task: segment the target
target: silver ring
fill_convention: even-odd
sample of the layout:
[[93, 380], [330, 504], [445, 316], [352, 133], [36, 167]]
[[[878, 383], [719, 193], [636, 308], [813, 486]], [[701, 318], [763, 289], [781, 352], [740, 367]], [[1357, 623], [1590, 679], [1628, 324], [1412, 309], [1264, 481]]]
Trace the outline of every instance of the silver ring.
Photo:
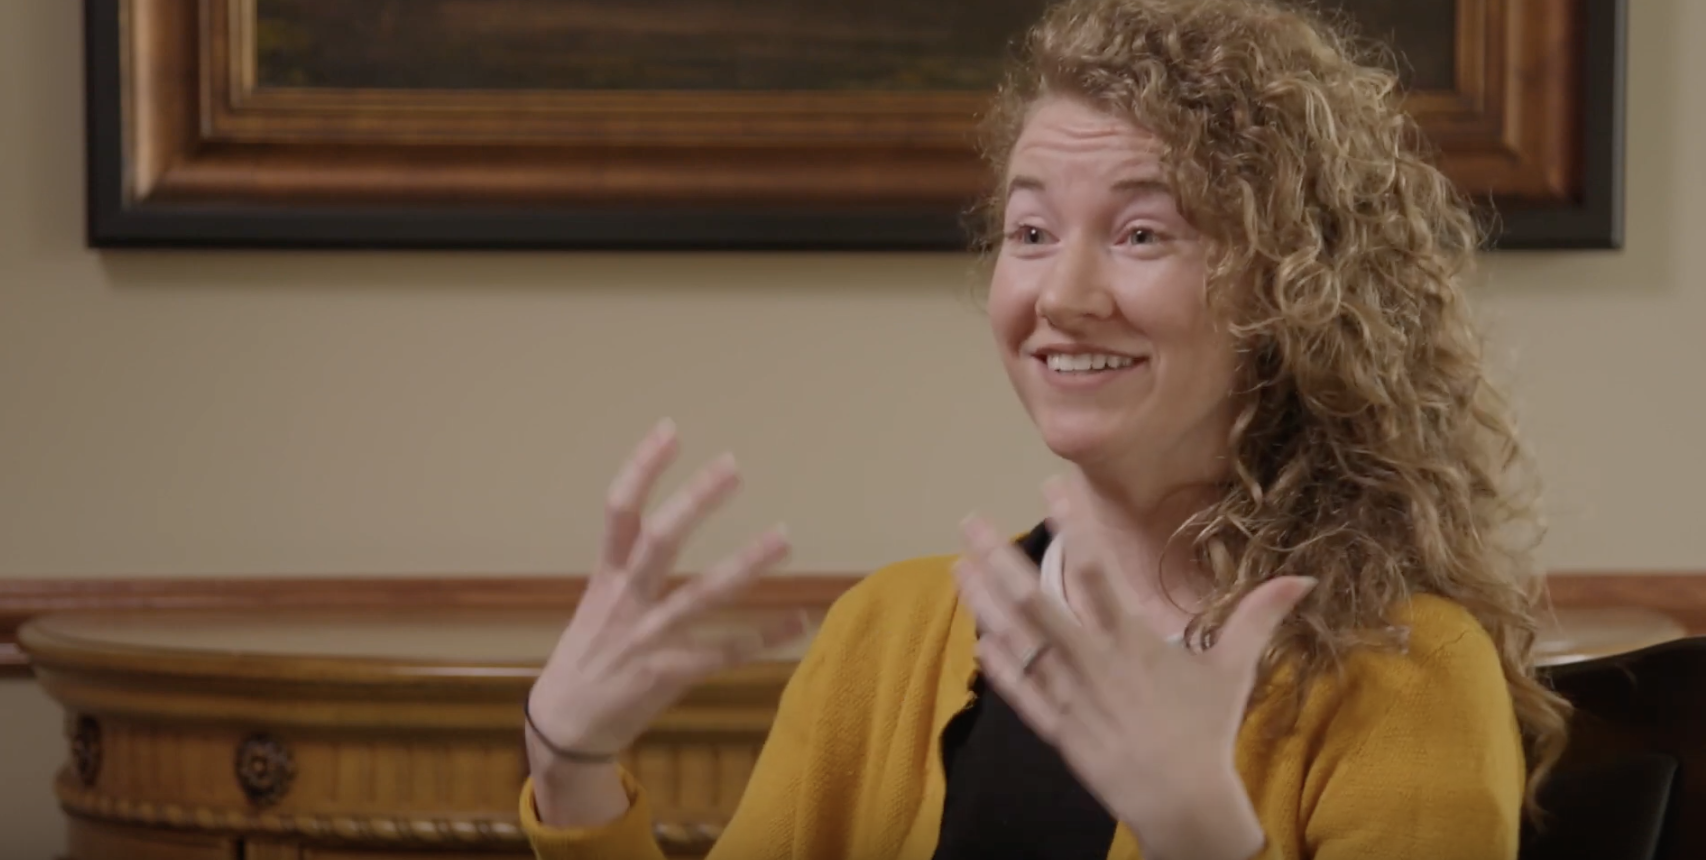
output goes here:
[[1020, 657], [1019, 666], [1022, 675], [1028, 675], [1036, 663], [1049, 648], [1051, 644], [1047, 641], [1042, 641], [1032, 646]]

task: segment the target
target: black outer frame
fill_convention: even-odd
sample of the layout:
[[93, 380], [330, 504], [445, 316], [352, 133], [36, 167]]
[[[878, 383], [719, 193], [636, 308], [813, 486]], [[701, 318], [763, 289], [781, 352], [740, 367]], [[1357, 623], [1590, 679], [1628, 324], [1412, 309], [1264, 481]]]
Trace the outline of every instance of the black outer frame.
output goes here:
[[1572, 207], [1512, 208], [1499, 214], [1488, 247], [1500, 250], [1591, 249], [1622, 249], [1624, 242], [1625, 191], [1624, 173], [1625, 157], [1628, 0], [1581, 0], [1584, 10], [1581, 75], [1583, 123], [1579, 142], [1583, 168], [1582, 198]]
[[[129, 206], [125, 198], [124, 116], [120, 30], [122, 0], [84, 0], [87, 152], [87, 244], [92, 247], [464, 249], [936, 251], [965, 250], [972, 242], [970, 213], [940, 210], [819, 210], [646, 208], [615, 209], [425, 207], [356, 209], [267, 206]], [[1583, 199], [1574, 206], [1503, 211], [1489, 247], [1500, 249], [1621, 248], [1623, 241], [1623, 175], [1627, 0], [1583, 0], [1586, 12], [1583, 52]]]

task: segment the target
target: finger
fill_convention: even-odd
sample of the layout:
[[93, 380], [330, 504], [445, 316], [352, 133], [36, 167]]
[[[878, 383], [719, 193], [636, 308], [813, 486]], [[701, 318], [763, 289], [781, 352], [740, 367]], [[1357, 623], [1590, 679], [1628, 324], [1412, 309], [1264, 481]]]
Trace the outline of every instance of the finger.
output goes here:
[[991, 635], [998, 631], [1010, 631], [1017, 627], [1021, 622], [1004, 603], [991, 594], [986, 574], [982, 573], [975, 558], [967, 555], [957, 559], [951, 570], [964, 601], [971, 609], [985, 635]]
[[767, 652], [799, 641], [808, 636], [812, 627], [811, 621], [804, 610], [797, 610], [777, 619], [764, 623], [757, 628], [756, 650], [749, 654], [739, 656], [740, 662], [746, 662], [760, 658]]
[[703, 469], [644, 520], [627, 568], [634, 588], [647, 599], [656, 595], [669, 571], [673, 568], [686, 537], [708, 516], [739, 488], [740, 477], [732, 455], [724, 454]]
[[992, 642], [980, 639], [977, 652], [983, 674], [1026, 724], [1041, 738], [1052, 745], [1057, 745], [1064, 713], [1033, 678], [1023, 673], [1016, 656]]
[[1087, 519], [1086, 508], [1082, 503], [1083, 488], [1081, 482], [1056, 475], [1044, 483], [1043, 490], [1051, 520], [1058, 523], [1063, 542], [1063, 555], [1069, 551], [1075, 559], [1074, 569], [1081, 572], [1086, 604], [1090, 614], [1089, 627], [1106, 635], [1118, 630], [1131, 619], [1140, 618], [1139, 601], [1129, 584], [1119, 576], [1119, 566], [1113, 563], [1097, 529]]
[[1108, 638], [1125, 632], [1124, 628], [1141, 623], [1141, 615], [1125, 606], [1125, 601], [1106, 567], [1093, 562], [1088, 562], [1078, 568], [1082, 573], [1077, 584], [1083, 588], [1085, 605], [1089, 616], [1088, 628]]
[[1103, 563], [1091, 540], [1091, 530], [1081, 526], [1064, 479], [1055, 476], [1044, 483], [1043, 490], [1054, 540], [1061, 542], [1060, 554], [1064, 565], [1067, 551], [1073, 553], [1075, 569], [1088, 573], [1084, 601], [1089, 614], [1088, 625], [1092, 630], [1106, 634], [1118, 629], [1121, 617], [1132, 612], [1131, 608], [1124, 605], [1119, 595], [1111, 590], [1105, 576], [1108, 566]]
[[[1045, 640], [1015, 641], [1014, 637], [986, 635], [979, 638], [979, 656], [993, 653], [999, 662], [1014, 667], [1027, 683], [1038, 688], [1043, 698], [1051, 707], [1064, 712], [1066, 704], [1073, 698], [1075, 685], [1082, 683], [1082, 677], [1066, 668], [1052, 643]], [[1029, 669], [1025, 665], [1027, 656], [1030, 660]], [[1039, 648], [1034, 655], [1029, 652]]]
[[613, 480], [607, 492], [605, 526], [598, 567], [601, 572], [617, 570], [625, 566], [640, 531], [645, 504], [657, 480], [673, 461], [678, 452], [679, 446], [675, 425], [670, 419], [664, 419], [657, 424], [639, 444]]
[[1128, 656], [1156, 653], [1170, 647], [1165, 637], [1158, 633], [1141, 612], [1134, 609], [1135, 599], [1130, 596], [1130, 586], [1108, 567], [1099, 563], [1085, 566], [1081, 584], [1086, 592], [1086, 602], [1095, 607], [1096, 630]]
[[751, 661], [766, 652], [804, 634], [809, 627], [803, 613], [791, 613], [781, 618], [737, 630], [695, 635], [691, 630], [677, 631], [663, 646], [648, 650], [645, 661], [653, 676], [672, 682], [693, 682]]
[[756, 538], [734, 555], [727, 557], [673, 591], [648, 612], [636, 630], [636, 638], [641, 642], [656, 640], [693, 618], [730, 603], [766, 571], [785, 560], [791, 549], [785, 527], [779, 525]]
[[987, 551], [966, 537], [963, 555], [955, 563], [953, 571], [962, 593], [978, 618], [985, 635], [1016, 636], [1034, 641], [1042, 635], [1042, 630], [1020, 611], [1016, 602], [1010, 594], [1011, 589], [998, 583], [987, 560]]
[[1262, 584], [1245, 597], [1232, 612], [1209, 655], [1230, 668], [1253, 672], [1258, 665], [1277, 628], [1298, 604], [1316, 585], [1316, 579], [1309, 577], [1281, 577]]
[[1000, 615], [1015, 622], [1013, 632], [1020, 640], [1032, 642], [1046, 640], [1061, 651], [1065, 661], [1076, 669], [1082, 669], [1088, 644], [1083, 630], [1051, 599], [1040, 590], [1038, 571], [1031, 561], [979, 516], [967, 517], [962, 529], [972, 564], [967, 571], [987, 584], [987, 592]]
[[[993, 644], [1017, 662], [1020, 653], [1031, 648], [1039, 647], [1052, 650], [1053, 645], [1030, 620], [1017, 614], [1013, 608], [994, 595], [988, 583], [988, 576], [981, 571], [978, 560], [963, 556], [954, 566], [953, 572], [965, 600], [979, 620], [979, 641]], [[1032, 671], [1037, 671], [1045, 661], [1052, 663], [1057, 660], [1044, 653], [1037, 657]]]
[[733, 663], [732, 647], [718, 647], [710, 643], [696, 642], [686, 642], [669, 647], [659, 648], [646, 652], [643, 658], [644, 676], [656, 683], [673, 688], [694, 684], [713, 674], [724, 670]]

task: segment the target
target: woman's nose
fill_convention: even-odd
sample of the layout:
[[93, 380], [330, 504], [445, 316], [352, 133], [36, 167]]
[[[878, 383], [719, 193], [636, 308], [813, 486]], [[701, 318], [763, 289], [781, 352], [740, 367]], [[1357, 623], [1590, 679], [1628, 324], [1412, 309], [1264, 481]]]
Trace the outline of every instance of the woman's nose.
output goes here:
[[1101, 249], [1083, 241], [1075, 241], [1065, 246], [1048, 273], [1039, 295], [1037, 308], [1039, 315], [1057, 325], [1085, 319], [1106, 319], [1114, 313], [1115, 307], [1107, 256]]

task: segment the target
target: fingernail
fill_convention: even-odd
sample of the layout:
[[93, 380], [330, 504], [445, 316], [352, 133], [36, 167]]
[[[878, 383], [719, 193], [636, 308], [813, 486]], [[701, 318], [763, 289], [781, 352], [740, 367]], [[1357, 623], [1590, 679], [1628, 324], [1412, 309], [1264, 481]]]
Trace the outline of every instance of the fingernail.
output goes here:
[[655, 425], [653, 433], [660, 438], [668, 435], [672, 435], [676, 432], [677, 428], [676, 424], [672, 418], [664, 417]]
[[1316, 577], [1304, 576], [1300, 577], [1306, 584], [1302, 592], [1303, 595], [1307, 595], [1320, 583]]
[[786, 523], [777, 523], [772, 529], [772, 533], [776, 539], [784, 543], [788, 541], [789, 537], [789, 530]]

